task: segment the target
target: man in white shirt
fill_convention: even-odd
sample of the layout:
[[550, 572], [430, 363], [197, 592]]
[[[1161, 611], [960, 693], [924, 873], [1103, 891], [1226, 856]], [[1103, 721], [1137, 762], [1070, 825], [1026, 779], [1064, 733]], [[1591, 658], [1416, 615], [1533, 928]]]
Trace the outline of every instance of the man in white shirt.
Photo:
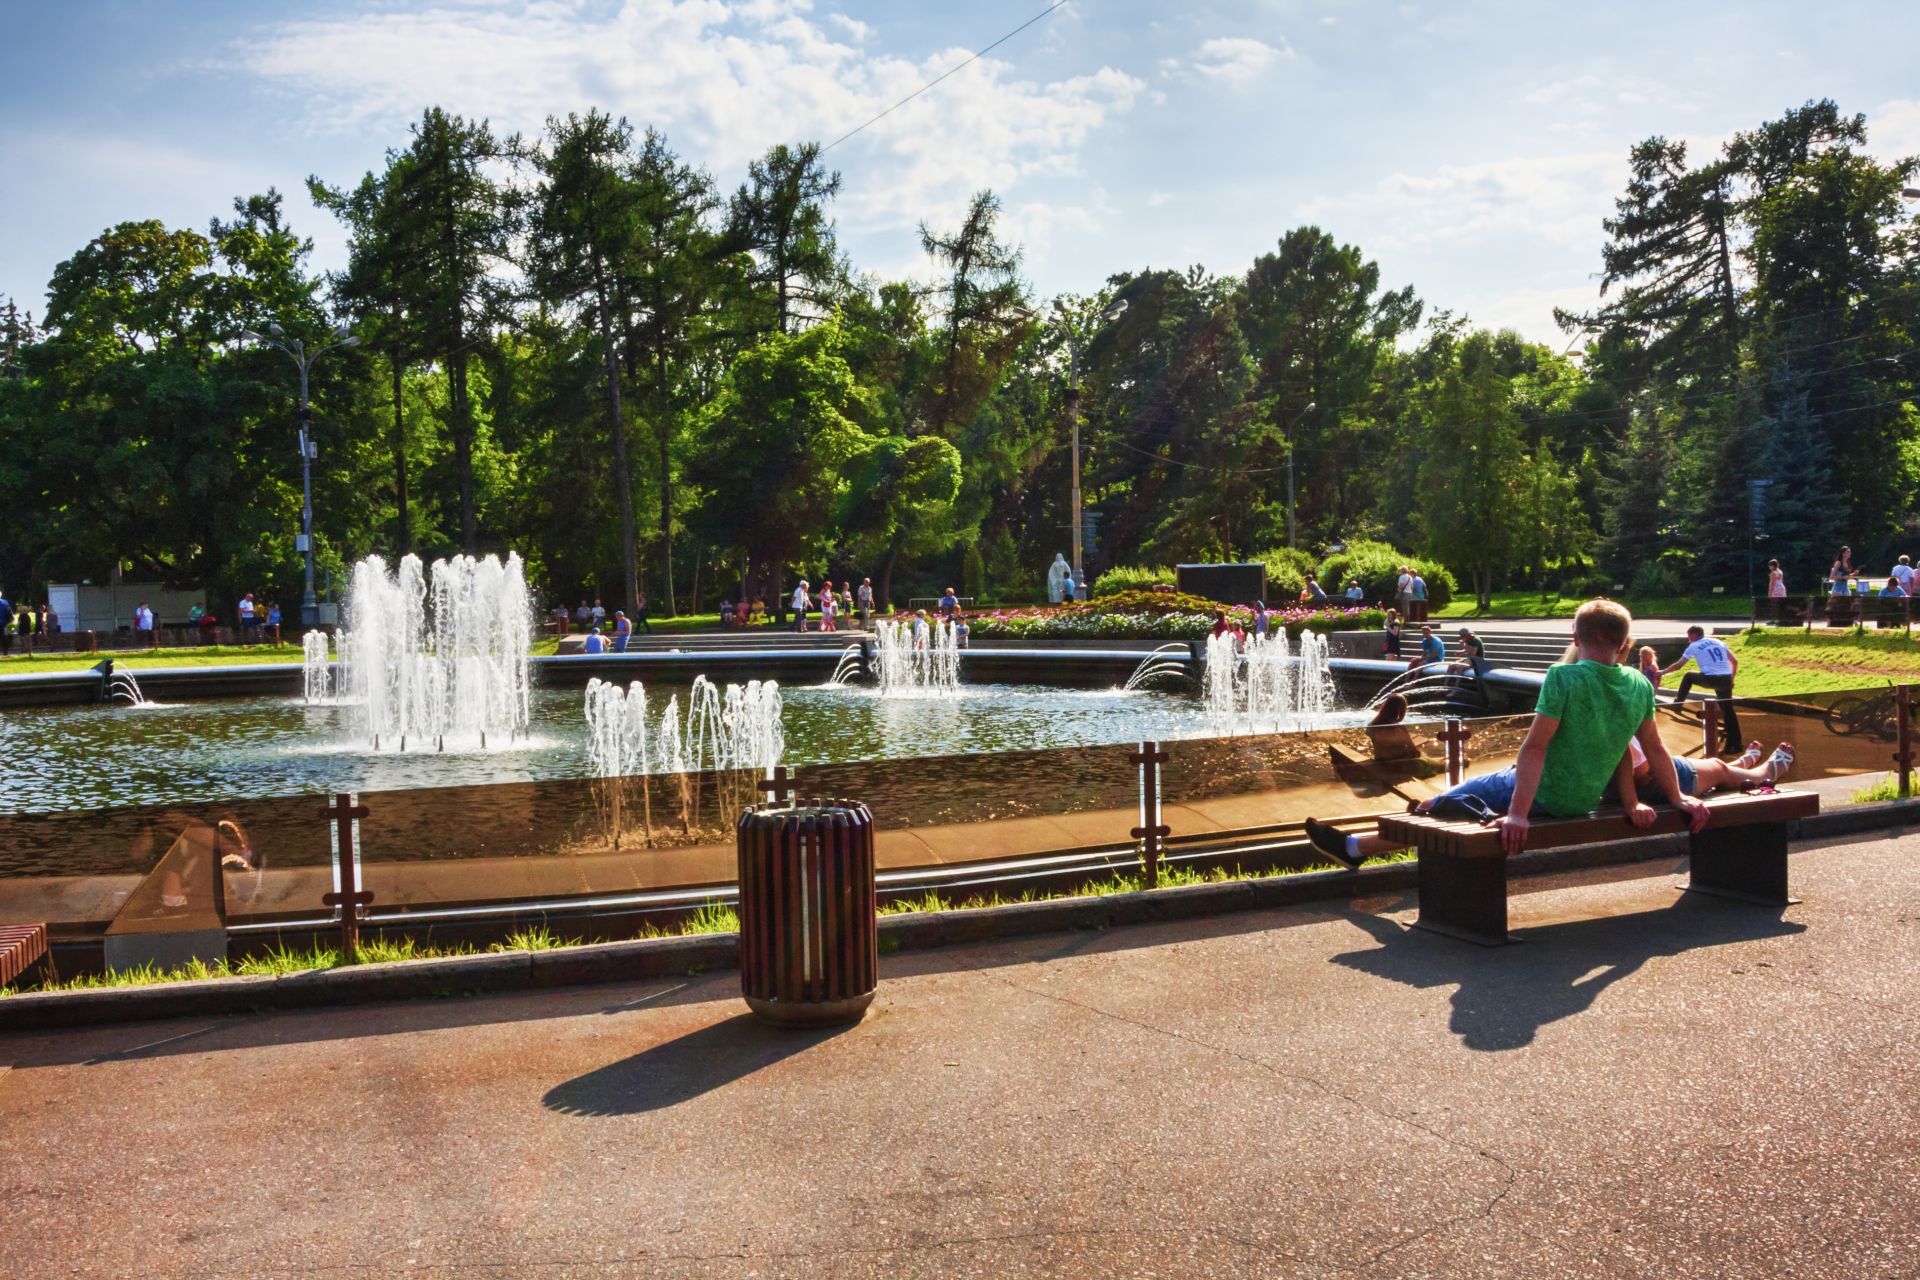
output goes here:
[[1413, 574], [1410, 566], [1403, 566], [1396, 581], [1395, 592], [1396, 607], [1403, 621], [1414, 621], [1411, 606], [1413, 587]]
[[807, 612], [811, 604], [808, 588], [810, 583], [802, 578], [792, 594], [790, 604], [795, 617], [794, 631], [801, 633], [807, 632], [806, 624]]
[[1890, 573], [1890, 578], [1897, 579], [1903, 592], [1912, 595], [1912, 580], [1914, 572], [1909, 555], [1901, 555]]
[[1745, 750], [1732, 700], [1734, 678], [1737, 673], [1738, 659], [1722, 641], [1705, 635], [1703, 628], [1696, 625], [1687, 629], [1689, 644], [1675, 662], [1661, 669], [1663, 675], [1674, 673], [1692, 661], [1699, 669], [1683, 677], [1677, 691], [1677, 698], [1684, 702], [1696, 680], [1715, 692], [1723, 723], [1727, 753], [1737, 754]]

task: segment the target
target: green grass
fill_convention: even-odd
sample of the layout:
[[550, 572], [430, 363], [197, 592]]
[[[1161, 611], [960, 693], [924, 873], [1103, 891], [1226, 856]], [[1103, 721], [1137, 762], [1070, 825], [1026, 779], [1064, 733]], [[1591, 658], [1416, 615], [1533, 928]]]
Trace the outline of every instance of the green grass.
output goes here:
[[1853, 791], [1850, 798], [1853, 803], [1872, 803], [1902, 799], [1895, 774], [1889, 772], [1870, 785]]
[[1727, 641], [1741, 662], [1735, 684], [1738, 697], [1780, 696], [1920, 681], [1920, 641], [1901, 632], [1849, 631], [1845, 632], [1806, 632], [1791, 628], [1761, 628], [1744, 632]]
[[[1499, 617], [1522, 618], [1571, 617], [1587, 597], [1563, 598], [1556, 595], [1543, 601], [1538, 591], [1505, 591], [1492, 593], [1490, 610], [1480, 612], [1470, 593], [1457, 597], [1442, 609], [1432, 611], [1434, 617], [1454, 618]], [[1750, 612], [1750, 602], [1747, 596], [1730, 593], [1723, 595], [1702, 595], [1641, 599], [1625, 596], [1618, 597], [1635, 615], [1650, 617], [1710, 617], [1747, 618]]]
[[515, 931], [509, 934], [503, 942], [494, 944], [488, 949], [495, 953], [517, 951], [549, 951], [568, 945], [543, 924]]

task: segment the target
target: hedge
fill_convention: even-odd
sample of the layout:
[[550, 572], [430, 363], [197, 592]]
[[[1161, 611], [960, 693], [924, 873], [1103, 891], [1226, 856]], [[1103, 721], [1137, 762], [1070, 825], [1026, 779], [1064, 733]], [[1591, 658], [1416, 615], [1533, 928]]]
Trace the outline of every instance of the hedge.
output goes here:
[[1365, 602], [1391, 605], [1395, 599], [1395, 589], [1401, 566], [1410, 564], [1426, 582], [1429, 611], [1438, 611], [1447, 605], [1458, 588], [1452, 573], [1437, 561], [1407, 554], [1386, 543], [1362, 540], [1350, 543], [1345, 551], [1328, 557], [1320, 569], [1320, 581], [1330, 595], [1340, 596], [1350, 582], [1357, 579], [1365, 590]]

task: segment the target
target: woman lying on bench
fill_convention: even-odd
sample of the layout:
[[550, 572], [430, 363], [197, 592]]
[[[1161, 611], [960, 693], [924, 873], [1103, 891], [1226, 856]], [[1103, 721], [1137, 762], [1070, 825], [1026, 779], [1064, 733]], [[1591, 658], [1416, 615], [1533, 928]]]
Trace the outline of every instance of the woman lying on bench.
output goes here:
[[[1681, 789], [1688, 796], [1703, 797], [1716, 790], [1773, 786], [1789, 769], [1795, 758], [1791, 745], [1783, 742], [1762, 762], [1763, 745], [1757, 740], [1749, 743], [1743, 755], [1731, 762], [1712, 757], [1693, 760], [1679, 756], [1671, 757]], [[1652, 770], [1636, 738], [1628, 743], [1628, 756], [1631, 762], [1633, 784], [1637, 788], [1647, 786], [1652, 780]], [[1630, 806], [1635, 797], [1629, 795], [1627, 802]]]

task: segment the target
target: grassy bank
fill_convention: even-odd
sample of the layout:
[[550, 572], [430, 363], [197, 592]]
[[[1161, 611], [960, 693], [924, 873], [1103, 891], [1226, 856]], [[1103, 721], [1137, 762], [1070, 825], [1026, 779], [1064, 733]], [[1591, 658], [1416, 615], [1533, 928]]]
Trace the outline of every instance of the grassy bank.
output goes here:
[[1729, 643], [1741, 662], [1735, 690], [1742, 697], [1776, 696], [1899, 683], [1920, 683], [1920, 642], [1901, 633], [1851, 632], [1811, 633], [1790, 629], [1756, 629], [1731, 638]]
[[[90, 670], [104, 658], [112, 658], [116, 667], [136, 671], [151, 668], [187, 668], [301, 662], [304, 654], [300, 646], [259, 644], [228, 646], [217, 645], [133, 650], [104, 650], [89, 654], [66, 653], [27, 655], [16, 653], [0, 660], [0, 676]], [[531, 651], [537, 655], [554, 653], [558, 642], [551, 636], [535, 640]]]
[[[1446, 618], [1505, 617], [1516, 618], [1571, 617], [1587, 597], [1543, 599], [1536, 591], [1494, 592], [1490, 610], [1480, 611], [1470, 596], [1455, 599], [1444, 608], [1433, 612], [1433, 616]], [[1710, 617], [1745, 618], [1749, 616], [1750, 602], [1746, 597], [1737, 595], [1696, 595], [1676, 597], [1646, 598], [1619, 597], [1636, 616], [1655, 617]]]

